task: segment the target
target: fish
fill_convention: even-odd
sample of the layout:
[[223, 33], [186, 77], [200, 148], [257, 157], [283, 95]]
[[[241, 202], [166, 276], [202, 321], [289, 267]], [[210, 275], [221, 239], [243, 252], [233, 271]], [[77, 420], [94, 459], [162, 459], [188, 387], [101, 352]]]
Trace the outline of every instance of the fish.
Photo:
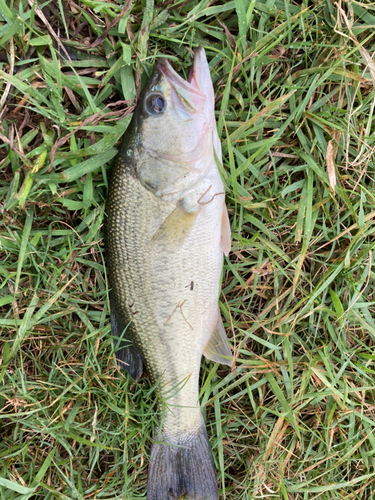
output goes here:
[[171, 500], [183, 497], [192, 500], [217, 500], [219, 496], [214, 463], [199, 402], [199, 376], [202, 354], [210, 360], [231, 366], [234, 360], [218, 306], [224, 254], [228, 255], [231, 245], [231, 230], [225, 199], [225, 191], [218, 168], [222, 156], [214, 112], [215, 102], [210, 70], [204, 49], [200, 47], [194, 51], [193, 64], [185, 81], [173, 68], [167, 58], [160, 57], [141, 95], [113, 166], [106, 204], [105, 238], [110, 296], [112, 334], [117, 344], [116, 355], [120, 365], [137, 382], [145, 368], [151, 383], [156, 385], [159, 401], [160, 423], [151, 447], [147, 484], [147, 500]]

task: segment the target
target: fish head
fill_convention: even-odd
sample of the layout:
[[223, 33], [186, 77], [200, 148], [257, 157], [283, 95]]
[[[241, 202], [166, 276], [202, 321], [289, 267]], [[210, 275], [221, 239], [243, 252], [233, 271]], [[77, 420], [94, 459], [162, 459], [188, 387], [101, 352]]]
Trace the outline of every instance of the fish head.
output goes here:
[[[135, 112], [138, 135], [143, 157], [148, 154], [153, 160], [156, 170], [150, 172], [151, 165], [142, 160], [142, 168], [147, 175], [166, 177], [174, 182], [177, 178], [188, 178], [186, 174], [190, 172], [200, 175], [204, 174], [212, 163], [216, 129], [214, 110], [214, 93], [207, 59], [203, 48], [198, 48], [195, 52], [193, 64], [189, 72], [188, 79], [184, 80], [173, 68], [169, 61], [165, 58], [159, 59], [150, 80], [146, 84]], [[166, 181], [161, 182], [164, 186]]]

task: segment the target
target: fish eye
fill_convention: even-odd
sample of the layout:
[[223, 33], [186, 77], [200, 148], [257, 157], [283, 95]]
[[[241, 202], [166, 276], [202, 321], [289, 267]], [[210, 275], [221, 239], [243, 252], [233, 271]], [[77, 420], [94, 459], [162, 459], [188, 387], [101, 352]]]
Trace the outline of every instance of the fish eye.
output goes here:
[[151, 94], [147, 99], [145, 105], [146, 109], [150, 115], [157, 115], [161, 114], [165, 111], [166, 107], [166, 102], [163, 96], [159, 94]]

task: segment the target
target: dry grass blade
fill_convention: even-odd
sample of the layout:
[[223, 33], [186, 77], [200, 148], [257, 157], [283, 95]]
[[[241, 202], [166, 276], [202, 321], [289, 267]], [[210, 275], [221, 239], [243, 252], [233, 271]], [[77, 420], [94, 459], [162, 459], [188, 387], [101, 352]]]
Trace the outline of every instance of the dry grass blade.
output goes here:
[[64, 45], [62, 44], [60, 39], [55, 32], [48, 21], [43, 12], [38, 6], [36, 0], [28, 0], [30, 7], [34, 10], [37, 15], [43, 22], [48, 31], [54, 39], [57, 44], [58, 44], [59, 48], [64, 54], [68, 61], [72, 62], [71, 61], [70, 55]]
[[336, 181], [336, 177], [334, 159], [333, 150], [334, 152], [334, 147], [332, 139], [328, 142], [326, 156], [327, 165], [327, 168], [329, 180], [330, 185], [333, 190], [335, 189]]
[[94, 42], [90, 44], [90, 47], [93, 48], [97, 47], [97, 46], [102, 44], [103, 42], [107, 37], [109, 32], [113, 27], [117, 25], [117, 24], [129, 10], [131, 6], [132, 0], [127, 0], [126, 4], [125, 5], [120, 13], [116, 18], [111, 21], [103, 32], [101, 36], [97, 38]]

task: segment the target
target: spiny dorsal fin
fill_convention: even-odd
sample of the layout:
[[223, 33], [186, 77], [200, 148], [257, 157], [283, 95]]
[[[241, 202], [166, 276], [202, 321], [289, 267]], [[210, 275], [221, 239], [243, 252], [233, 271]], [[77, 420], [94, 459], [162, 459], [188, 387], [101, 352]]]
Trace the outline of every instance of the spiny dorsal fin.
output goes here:
[[205, 347], [203, 351], [204, 356], [212, 361], [231, 366], [232, 366], [233, 360], [233, 355], [230, 347], [228, 341], [222, 320], [221, 316], [219, 311], [218, 317], [218, 321], [215, 329], [209, 341]]

